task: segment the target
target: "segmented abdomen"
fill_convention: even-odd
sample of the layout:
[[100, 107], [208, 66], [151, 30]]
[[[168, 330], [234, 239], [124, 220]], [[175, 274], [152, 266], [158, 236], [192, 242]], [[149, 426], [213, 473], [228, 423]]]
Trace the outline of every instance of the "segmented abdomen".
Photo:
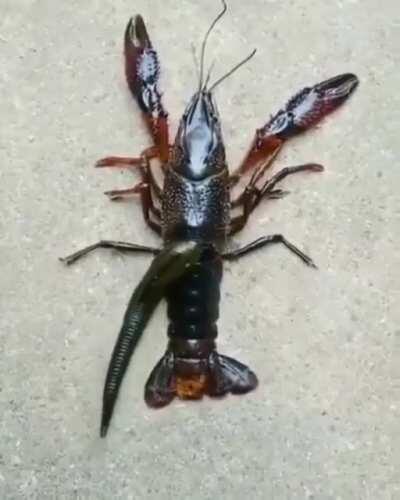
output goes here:
[[217, 335], [217, 329], [216, 322], [219, 316], [220, 284], [222, 277], [222, 261], [215, 251], [210, 249], [209, 254], [189, 272], [167, 291], [168, 315], [170, 321], [168, 332], [169, 338], [200, 339], [214, 339]]

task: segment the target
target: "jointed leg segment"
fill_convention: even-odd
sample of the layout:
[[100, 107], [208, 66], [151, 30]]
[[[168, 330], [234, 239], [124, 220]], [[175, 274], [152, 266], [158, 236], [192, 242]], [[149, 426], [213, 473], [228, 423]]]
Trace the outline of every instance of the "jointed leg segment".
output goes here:
[[295, 173], [308, 171], [313, 172], [319, 172], [323, 171], [323, 166], [315, 163], [308, 163], [302, 165], [287, 167], [278, 172], [269, 179], [259, 188], [256, 185], [257, 180], [262, 176], [261, 172], [257, 171], [253, 174], [252, 178], [240, 196], [232, 202], [232, 206], [242, 206], [243, 210], [242, 214], [232, 219], [231, 224], [230, 234], [234, 234], [243, 228], [252, 212], [260, 202], [262, 198], [276, 199], [285, 196], [289, 192], [278, 189], [274, 189], [276, 184], [288, 176]]
[[126, 189], [106, 191], [105, 194], [112, 200], [116, 200], [136, 194], [140, 194], [143, 214], [146, 222], [157, 234], [161, 235], [161, 226], [159, 222], [155, 222], [150, 216], [151, 212], [160, 222], [161, 216], [159, 209], [154, 205], [152, 191], [159, 200], [161, 198], [162, 192], [160, 187], [156, 181], [151, 170], [150, 159], [155, 158], [158, 154], [158, 148], [153, 147], [145, 150], [139, 158], [113, 157], [107, 157], [100, 160], [96, 163], [96, 167], [114, 167], [129, 168], [133, 166], [138, 167], [141, 173], [142, 181], [131, 188]]
[[59, 259], [63, 262], [68, 265], [72, 264], [85, 255], [89, 253], [98, 248], [111, 248], [116, 249], [122, 251], [140, 253], [149, 253], [155, 255], [161, 251], [156, 248], [142, 245], [125, 242], [108, 240], [101, 240], [101, 241], [86, 247], [66, 257]]
[[277, 243], [281, 243], [293, 253], [299, 257], [303, 262], [309, 266], [316, 268], [317, 267], [311, 258], [294, 245], [288, 241], [285, 237], [279, 234], [272, 235], [261, 237], [254, 241], [240, 248], [227, 253], [223, 254], [223, 258], [227, 260], [236, 260], [249, 253], [270, 244]]

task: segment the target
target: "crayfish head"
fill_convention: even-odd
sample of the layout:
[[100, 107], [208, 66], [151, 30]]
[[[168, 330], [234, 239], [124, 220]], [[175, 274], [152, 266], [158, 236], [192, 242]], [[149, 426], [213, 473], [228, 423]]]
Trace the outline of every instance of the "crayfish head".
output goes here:
[[219, 173], [226, 167], [225, 158], [225, 151], [218, 112], [214, 101], [211, 92], [203, 89], [194, 94], [189, 103], [184, 113], [180, 123], [175, 142], [176, 151], [179, 151], [179, 156], [172, 166], [181, 175], [191, 180], [198, 181]]

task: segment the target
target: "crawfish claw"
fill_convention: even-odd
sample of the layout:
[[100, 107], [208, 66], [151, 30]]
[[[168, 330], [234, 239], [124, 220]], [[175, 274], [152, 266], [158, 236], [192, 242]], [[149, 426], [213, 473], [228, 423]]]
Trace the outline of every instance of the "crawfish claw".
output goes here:
[[314, 125], [344, 102], [356, 88], [359, 82], [358, 78], [354, 74], [346, 73], [326, 80], [311, 87], [306, 87], [292, 97], [283, 109], [273, 116], [261, 130], [261, 134], [264, 138], [270, 136], [274, 136], [282, 140], [287, 139], [309, 128]]
[[148, 34], [143, 18], [138, 14], [134, 19], [130, 19], [125, 31], [125, 72], [128, 85], [133, 96], [144, 114], [146, 123], [149, 131], [154, 139], [155, 145], [159, 148], [160, 154], [160, 159], [165, 162], [168, 158], [168, 138], [167, 113], [163, 105], [161, 93], [158, 88], [158, 83], [160, 72], [160, 66], [157, 53], [154, 49]]

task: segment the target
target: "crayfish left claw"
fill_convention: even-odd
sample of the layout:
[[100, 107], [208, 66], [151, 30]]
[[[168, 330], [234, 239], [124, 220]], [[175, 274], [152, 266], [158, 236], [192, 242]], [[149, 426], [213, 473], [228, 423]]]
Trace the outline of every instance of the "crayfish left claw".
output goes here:
[[161, 93], [158, 88], [158, 83], [160, 72], [160, 68], [158, 56], [151, 43], [143, 18], [139, 14], [134, 19], [130, 19], [125, 32], [125, 72], [129, 88], [140, 108], [144, 114], [147, 126], [154, 139], [155, 145], [159, 148], [160, 154], [160, 159], [165, 162], [168, 158], [168, 138], [167, 113], [162, 103]]
[[143, 112], [153, 114], [157, 106], [161, 106], [161, 98], [157, 88], [157, 84], [159, 76], [159, 65], [157, 53], [153, 48], [142, 17], [139, 14], [134, 20], [131, 18], [127, 26], [125, 33], [125, 68], [127, 81], [131, 91]]
[[152, 46], [143, 18], [138, 14], [135, 19], [131, 18], [128, 23], [125, 33], [125, 46], [130, 43], [139, 49], [151, 48]]

